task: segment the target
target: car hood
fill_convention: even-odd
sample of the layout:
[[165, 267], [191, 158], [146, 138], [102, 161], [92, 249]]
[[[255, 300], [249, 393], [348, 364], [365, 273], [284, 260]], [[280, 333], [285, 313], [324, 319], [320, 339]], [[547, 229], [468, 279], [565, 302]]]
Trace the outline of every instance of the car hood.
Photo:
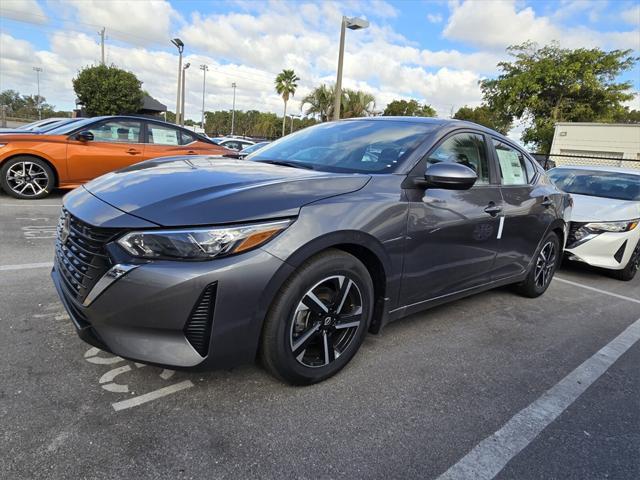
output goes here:
[[190, 156], [165, 158], [148, 161], [103, 176], [85, 185], [85, 189], [93, 195], [120, 210], [163, 226], [183, 226], [232, 223], [272, 218], [295, 216], [303, 205], [328, 197], [352, 192], [361, 189], [368, 181], [370, 176], [357, 174], [337, 174], [212, 156]]
[[636, 201], [629, 201], [584, 195], [570, 194], [574, 200], [574, 205], [571, 220], [579, 222], [610, 221], [614, 221], [634, 219], [640, 217], [640, 202]]

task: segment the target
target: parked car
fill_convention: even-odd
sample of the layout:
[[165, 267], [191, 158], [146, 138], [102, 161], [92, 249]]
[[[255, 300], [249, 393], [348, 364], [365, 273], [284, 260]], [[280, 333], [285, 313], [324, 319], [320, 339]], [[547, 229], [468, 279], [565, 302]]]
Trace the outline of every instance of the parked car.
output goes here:
[[0, 187], [12, 197], [24, 199], [36, 199], [45, 197], [55, 188], [74, 188], [105, 173], [151, 158], [174, 155], [221, 154], [229, 152], [201, 135], [162, 121], [130, 116], [108, 116], [80, 120], [60, 126], [41, 135], [34, 133], [0, 135]]
[[232, 137], [224, 137], [226, 138], [215, 139], [215, 142], [219, 145], [232, 150], [236, 151], [240, 151], [247, 147], [255, 144], [255, 142], [247, 139]]
[[257, 151], [270, 143], [272, 143], [268, 141], [262, 141], [264, 142], [259, 142], [245, 147], [241, 150], [238, 153], [238, 157], [243, 159], [247, 157], [249, 155]]
[[43, 119], [32, 122], [13, 128], [0, 128], [0, 133], [12, 132], [14, 131], [25, 132], [36, 131], [45, 127], [53, 125], [58, 122], [69, 119], [66, 117], [51, 117], [49, 118]]
[[258, 354], [269, 372], [293, 384], [316, 383], [336, 373], [352, 359], [368, 331], [379, 331], [385, 323], [424, 309], [509, 283], [525, 296], [538, 297], [548, 288], [562, 253], [570, 197], [558, 189], [528, 154], [500, 134], [472, 123], [440, 119], [379, 117], [324, 123], [296, 132], [266, 146], [244, 161], [200, 156], [150, 160], [104, 176], [66, 195], [59, 226], [52, 280], [81, 337], [93, 345], [137, 361], [183, 368], [229, 367], [254, 360]]
[[563, 167], [551, 169], [549, 175], [559, 188], [573, 195], [574, 203], [566, 252], [568, 259], [586, 263], [593, 266], [611, 270], [617, 278], [628, 281], [634, 278], [640, 266], [640, 170], [625, 169], [612, 167]]
[[28, 131], [23, 129], [18, 128], [14, 129], [0, 129], [0, 138], [2, 138], [2, 135], [11, 134], [22, 134], [26, 133], [41, 134], [45, 134], [50, 131], [59, 127], [70, 124], [77, 121], [81, 120], [81, 118], [66, 118], [64, 119], [59, 119], [53, 122], [48, 123], [44, 125], [29, 129]]

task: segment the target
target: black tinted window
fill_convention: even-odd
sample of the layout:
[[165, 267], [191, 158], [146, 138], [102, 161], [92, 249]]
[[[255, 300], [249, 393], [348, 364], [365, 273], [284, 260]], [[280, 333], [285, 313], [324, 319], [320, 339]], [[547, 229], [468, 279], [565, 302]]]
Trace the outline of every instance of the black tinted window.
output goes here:
[[349, 120], [345, 121], [325, 123], [304, 129], [270, 144], [254, 153], [250, 158], [254, 161], [285, 161], [308, 166], [318, 170], [342, 172], [391, 172], [424, 139], [426, 134], [438, 127], [437, 125], [399, 121], [384, 121]]
[[478, 177], [476, 184], [489, 184], [489, 169], [486, 154], [486, 146], [484, 138], [482, 135], [470, 133], [461, 133], [453, 135], [447, 139], [435, 150], [429, 154], [427, 161], [427, 166], [432, 164], [444, 162], [454, 163], [458, 163], [468, 167], [475, 171]]

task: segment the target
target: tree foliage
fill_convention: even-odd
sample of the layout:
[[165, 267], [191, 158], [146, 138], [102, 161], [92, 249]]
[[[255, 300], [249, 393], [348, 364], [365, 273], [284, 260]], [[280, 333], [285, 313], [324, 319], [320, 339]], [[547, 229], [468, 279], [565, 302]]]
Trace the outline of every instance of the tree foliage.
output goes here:
[[301, 80], [292, 69], [284, 69], [275, 77], [275, 91], [282, 97], [284, 104], [282, 131], [282, 135], [285, 136], [285, 129], [286, 117], [287, 103], [290, 97], [294, 96], [297, 86], [297, 82]]
[[524, 120], [526, 125], [522, 138], [524, 142], [534, 144], [540, 152], [548, 152], [553, 138], [554, 123], [563, 121], [588, 122], [611, 122], [623, 110], [622, 103], [633, 98], [631, 82], [617, 82], [616, 78], [622, 73], [632, 68], [638, 59], [630, 55], [632, 50], [615, 50], [606, 52], [598, 48], [563, 49], [556, 44], [539, 47], [536, 43], [528, 42], [523, 44], [509, 47], [508, 51], [515, 59], [510, 62], [500, 62], [498, 66], [502, 72], [497, 78], [484, 80], [480, 83], [485, 101], [492, 110], [502, 112], [507, 116]]
[[[244, 111], [236, 110], [235, 115], [235, 129], [234, 133], [239, 135], [253, 137], [273, 139], [280, 137], [282, 132], [282, 128], [283, 118], [273, 113], [254, 110]], [[224, 136], [230, 133], [231, 123], [231, 111], [223, 110], [225, 111], [209, 111], [205, 112], [205, 132], [211, 136]], [[294, 132], [318, 122], [314, 118], [294, 118], [293, 128]], [[291, 130], [291, 123], [290, 119], [286, 119], [286, 134]]]
[[26, 119], [34, 119], [38, 118], [38, 102], [39, 104], [42, 118], [70, 116], [70, 112], [56, 111], [54, 106], [47, 103], [45, 97], [34, 95], [22, 95], [18, 92], [14, 90], [5, 90], [0, 93], [0, 106], [4, 107], [6, 115], [12, 117]]
[[141, 108], [143, 100], [143, 92], [141, 88], [141, 83], [133, 73], [120, 69], [115, 66], [98, 65], [87, 67], [81, 70], [73, 81], [73, 85], [77, 98], [84, 107], [88, 115], [93, 116], [135, 113]]
[[[323, 123], [333, 117], [333, 109], [335, 94], [335, 85], [329, 86], [322, 84], [302, 99], [301, 106], [306, 115], [317, 115]], [[375, 106], [375, 97], [370, 93], [358, 90], [348, 89], [341, 89], [341, 113], [340, 118], [349, 118], [369, 116], [374, 114]]]
[[505, 135], [511, 128], [512, 124], [511, 117], [495, 111], [486, 105], [482, 105], [474, 108], [466, 106], [461, 107], [453, 116], [454, 119], [469, 121], [495, 130]]
[[427, 104], [422, 105], [414, 99], [408, 101], [404, 100], [394, 100], [387, 105], [382, 115], [385, 116], [408, 116], [431, 117], [435, 117], [437, 114], [434, 108]]

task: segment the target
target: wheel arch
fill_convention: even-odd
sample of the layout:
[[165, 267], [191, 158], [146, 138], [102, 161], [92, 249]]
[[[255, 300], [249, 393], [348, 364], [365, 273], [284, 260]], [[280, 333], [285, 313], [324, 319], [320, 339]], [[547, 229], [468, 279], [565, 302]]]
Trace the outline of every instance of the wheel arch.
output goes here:
[[47, 164], [53, 172], [54, 176], [54, 187], [58, 188], [59, 184], [59, 173], [57, 169], [52, 161], [43, 156], [31, 153], [16, 153], [0, 161], [0, 170], [9, 161], [15, 159], [19, 157], [28, 157], [40, 160]]

